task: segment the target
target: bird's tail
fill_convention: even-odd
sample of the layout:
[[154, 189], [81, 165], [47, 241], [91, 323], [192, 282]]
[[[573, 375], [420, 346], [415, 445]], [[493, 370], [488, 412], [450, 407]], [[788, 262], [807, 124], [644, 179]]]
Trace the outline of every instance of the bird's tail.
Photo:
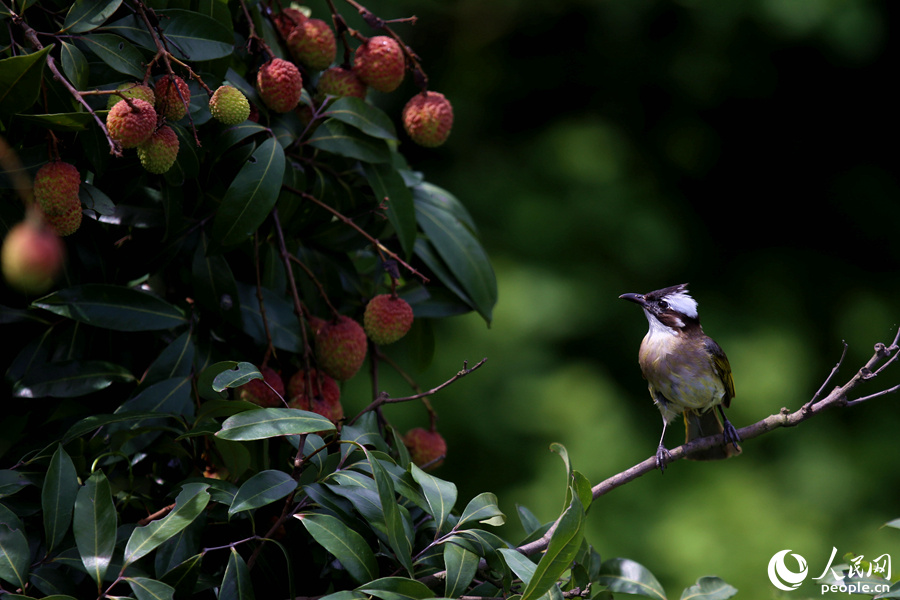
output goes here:
[[[696, 439], [723, 433], [724, 428], [714, 407], [702, 413], [691, 411], [684, 411], [686, 433], [686, 443]], [[687, 459], [700, 461], [725, 459], [742, 453], [740, 447], [727, 442], [723, 445], [717, 445], [707, 449], [694, 452], [684, 457]]]

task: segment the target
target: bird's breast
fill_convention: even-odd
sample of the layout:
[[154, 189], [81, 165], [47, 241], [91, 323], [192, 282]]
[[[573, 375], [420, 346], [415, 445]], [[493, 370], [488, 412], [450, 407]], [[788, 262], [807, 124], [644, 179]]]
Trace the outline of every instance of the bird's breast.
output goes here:
[[724, 385], [714, 367], [709, 355], [700, 340], [687, 339], [679, 334], [660, 334], [652, 335], [648, 333], [641, 345], [639, 360], [643, 374], [651, 386], [671, 404], [670, 408], [679, 411], [691, 409], [706, 409], [722, 402], [725, 394]]

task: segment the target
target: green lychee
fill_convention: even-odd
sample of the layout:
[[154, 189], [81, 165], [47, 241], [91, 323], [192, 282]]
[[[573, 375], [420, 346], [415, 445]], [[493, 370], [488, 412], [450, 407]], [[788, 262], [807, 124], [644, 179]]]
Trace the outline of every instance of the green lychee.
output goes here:
[[334, 32], [324, 20], [312, 18], [305, 21], [302, 25], [298, 25], [290, 34], [287, 39], [287, 44], [293, 58], [313, 70], [324, 70], [334, 62], [336, 55], [336, 40]]
[[402, 112], [402, 119], [405, 129], [410, 137], [416, 144], [426, 147], [435, 147], [444, 143], [450, 134], [453, 122], [453, 111], [452, 106], [442, 93], [427, 91], [415, 95], [405, 106]]
[[171, 127], [163, 126], [151, 135], [149, 139], [137, 147], [137, 153], [143, 167], [151, 173], [160, 174], [167, 172], [172, 166], [176, 160], [180, 144], [177, 135]]
[[228, 85], [223, 85], [216, 90], [211, 97], [209, 103], [210, 114], [217, 120], [226, 125], [237, 125], [247, 120], [250, 114], [250, 106], [248, 101], [244, 94], [235, 87]]
[[319, 367], [327, 374], [339, 381], [350, 379], [359, 369], [364, 361], [367, 349], [367, 342], [364, 330], [357, 322], [346, 316], [342, 315], [335, 321], [329, 321], [315, 331], [315, 341], [316, 355]]
[[386, 36], [376, 36], [369, 39], [358, 47], [354, 55], [353, 70], [365, 84], [380, 92], [391, 92], [398, 88], [404, 77], [406, 64], [403, 51], [399, 43], [393, 38]]
[[409, 304], [401, 298], [390, 294], [382, 294], [374, 297], [368, 302], [364, 314], [363, 324], [366, 334], [375, 344], [384, 345], [394, 343], [405, 335], [413, 324], [413, 311]]
[[155, 88], [156, 102], [155, 106], [158, 113], [170, 120], [177, 121], [184, 117], [190, 102], [191, 96], [190, 89], [185, 81], [181, 77], [173, 75], [165, 75], [156, 82]]
[[137, 99], [127, 100], [119, 100], [107, 114], [106, 123], [110, 136], [121, 144], [123, 148], [133, 148], [147, 140], [152, 134], [155, 128], [157, 120], [157, 114], [153, 106], [145, 100]]
[[[118, 86], [117, 89], [124, 96], [128, 98], [136, 98], [144, 100], [150, 103], [151, 105], [155, 103], [155, 95], [153, 91], [149, 86], [138, 83], [125, 83]], [[110, 94], [108, 100], [107, 109], [110, 109], [123, 98], [117, 94]]]
[[302, 90], [302, 78], [300, 72], [294, 64], [282, 59], [276, 58], [262, 65], [257, 75], [257, 88], [262, 99], [268, 108], [275, 112], [285, 113], [294, 109], [300, 101]]

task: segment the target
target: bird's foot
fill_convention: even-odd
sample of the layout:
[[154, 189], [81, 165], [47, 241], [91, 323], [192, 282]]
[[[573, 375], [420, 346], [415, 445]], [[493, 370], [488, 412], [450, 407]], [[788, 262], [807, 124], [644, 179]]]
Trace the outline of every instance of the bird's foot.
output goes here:
[[730, 443], [733, 445], [736, 450], [740, 450], [738, 443], [741, 439], [735, 427], [725, 418], [723, 426], [723, 433], [726, 446]]
[[656, 454], [656, 464], [661, 473], [664, 473], [667, 461], [668, 463], [671, 459], [671, 455], [669, 451], [661, 444], [658, 447]]

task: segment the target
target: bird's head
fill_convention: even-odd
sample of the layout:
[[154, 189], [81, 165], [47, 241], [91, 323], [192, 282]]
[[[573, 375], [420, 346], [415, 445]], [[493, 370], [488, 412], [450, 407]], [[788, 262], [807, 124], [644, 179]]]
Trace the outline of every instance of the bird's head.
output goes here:
[[650, 324], [651, 329], [660, 328], [676, 332], [699, 326], [699, 318], [696, 301], [690, 296], [686, 283], [650, 292], [646, 294], [630, 293], [624, 294], [618, 297], [634, 302], [641, 306]]

